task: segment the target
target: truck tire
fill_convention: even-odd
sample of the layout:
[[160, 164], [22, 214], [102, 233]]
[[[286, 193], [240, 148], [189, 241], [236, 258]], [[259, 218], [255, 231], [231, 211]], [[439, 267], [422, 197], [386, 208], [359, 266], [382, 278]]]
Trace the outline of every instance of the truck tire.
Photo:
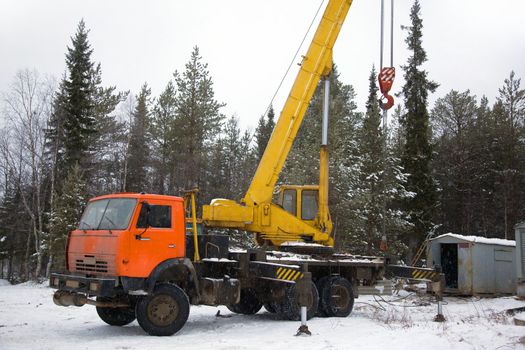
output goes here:
[[349, 280], [343, 277], [337, 276], [332, 276], [321, 282], [323, 283], [320, 286], [320, 308], [322, 313], [329, 317], [347, 317], [352, 311], [354, 303], [353, 287]]
[[142, 329], [151, 335], [160, 336], [168, 336], [172, 335], [181, 329], [187, 321], [189, 314], [190, 305], [188, 297], [184, 291], [176, 285], [167, 283], [162, 283], [156, 286], [153, 293], [140, 299], [137, 303], [136, 308], [136, 314], [137, 320]]
[[331, 277], [332, 276], [323, 276], [315, 282], [319, 295], [319, 302], [317, 314], [316, 316], [321, 317], [327, 317], [327, 315], [324, 309], [321, 301], [322, 299], [322, 295], [323, 287]]
[[[295, 284], [286, 288], [286, 295], [284, 300], [282, 301], [277, 309], [282, 317], [289, 320], [293, 320], [298, 321], [301, 317], [301, 307], [298, 302], [296, 288]], [[318, 291], [314, 283], [311, 283], [312, 293], [313, 297], [307, 310], [307, 319], [310, 319], [316, 315], [318, 308], [319, 300], [319, 296]]]
[[[114, 326], [123, 326], [129, 324], [135, 320], [135, 308], [133, 307], [116, 308], [106, 307], [96, 307], [97, 313], [101, 320], [109, 325]], [[97, 301], [106, 302], [111, 301], [111, 298], [97, 297]]]
[[240, 299], [239, 303], [232, 305], [228, 305], [227, 308], [231, 311], [235, 313], [249, 315], [255, 314], [262, 308], [262, 304], [257, 297], [256, 292], [252, 289], [247, 288], [241, 290]]

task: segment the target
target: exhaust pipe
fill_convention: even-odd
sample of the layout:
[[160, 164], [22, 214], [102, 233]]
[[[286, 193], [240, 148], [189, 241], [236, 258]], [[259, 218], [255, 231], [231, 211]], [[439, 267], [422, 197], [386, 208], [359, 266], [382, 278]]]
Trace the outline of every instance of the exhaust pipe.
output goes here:
[[79, 307], [83, 306], [88, 303], [88, 299], [85, 295], [76, 293], [72, 293], [64, 291], [56, 291], [53, 296], [53, 302], [57, 305], [66, 307], [71, 306], [75, 306]]
[[121, 302], [123, 301], [97, 301], [89, 299], [86, 295], [82, 294], [64, 291], [56, 291], [53, 296], [53, 302], [57, 305], [66, 307], [71, 306], [75, 306], [79, 307], [83, 306], [87, 304], [92, 305], [98, 307], [107, 307], [111, 308], [126, 307], [131, 307], [130, 303]]

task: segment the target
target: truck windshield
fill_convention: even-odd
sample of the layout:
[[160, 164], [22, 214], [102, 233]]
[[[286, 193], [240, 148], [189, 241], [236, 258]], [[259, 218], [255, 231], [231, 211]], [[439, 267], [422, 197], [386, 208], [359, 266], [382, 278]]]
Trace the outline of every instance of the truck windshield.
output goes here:
[[121, 230], [127, 228], [134, 209], [136, 205], [136, 199], [128, 198], [115, 198], [111, 199], [103, 199], [95, 201], [89, 203], [83, 215], [79, 225], [79, 229], [86, 230]]

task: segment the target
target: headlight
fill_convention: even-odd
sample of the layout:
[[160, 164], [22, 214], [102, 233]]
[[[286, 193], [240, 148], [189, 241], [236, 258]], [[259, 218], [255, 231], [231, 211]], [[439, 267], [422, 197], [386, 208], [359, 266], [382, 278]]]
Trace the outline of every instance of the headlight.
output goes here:
[[66, 282], [66, 286], [70, 288], [78, 288], [79, 286], [79, 282], [77, 281], [71, 280], [67, 280]]

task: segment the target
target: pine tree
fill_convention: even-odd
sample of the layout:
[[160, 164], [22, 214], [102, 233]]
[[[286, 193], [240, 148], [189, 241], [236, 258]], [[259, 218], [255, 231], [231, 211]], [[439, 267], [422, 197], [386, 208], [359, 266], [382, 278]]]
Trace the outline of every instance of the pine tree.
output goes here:
[[149, 155], [149, 135], [148, 131], [150, 114], [149, 110], [151, 90], [146, 83], [142, 86], [139, 96], [138, 94], [130, 132], [130, 139], [128, 153], [128, 161], [125, 191], [138, 192], [146, 192], [149, 187], [149, 183], [147, 174]]
[[439, 195], [440, 209], [440, 221], [444, 227], [440, 229], [444, 232], [453, 232], [461, 234], [471, 234], [475, 233], [474, 222], [474, 186], [477, 176], [475, 163], [484, 156], [480, 154], [474, 157], [473, 134], [476, 121], [477, 104], [475, 97], [471, 95], [469, 90], [461, 93], [452, 89], [445, 97], [437, 99], [432, 112], [432, 117], [435, 133], [437, 138], [435, 146], [436, 154], [433, 163], [434, 172], [440, 187]]
[[515, 73], [511, 72], [509, 78], [504, 80], [504, 85], [499, 90], [499, 95], [492, 111], [497, 127], [494, 131], [495, 137], [493, 142], [497, 148], [494, 171], [496, 175], [495, 188], [495, 208], [501, 223], [497, 230], [501, 238], [513, 238], [514, 232], [513, 227], [523, 216], [524, 212], [521, 205], [525, 196], [523, 189], [525, 185], [525, 178], [522, 174], [525, 169], [525, 162], [523, 150], [525, 110], [525, 89], [520, 88], [520, 79], [515, 77]]
[[422, 46], [422, 32], [423, 26], [420, 12], [421, 8], [418, 0], [412, 5], [410, 17], [412, 26], [408, 28], [408, 35], [405, 41], [411, 54], [408, 59], [407, 65], [403, 66], [405, 83], [402, 89], [406, 111], [402, 121], [406, 134], [406, 141], [402, 161], [403, 167], [408, 176], [407, 189], [415, 195], [405, 201], [405, 208], [410, 214], [410, 220], [413, 226], [408, 238], [410, 250], [409, 255], [414, 252], [419, 243], [433, 228], [432, 221], [436, 206], [436, 193], [434, 180], [431, 173], [430, 164], [432, 156], [432, 150], [430, 142], [430, 134], [429, 115], [427, 109], [427, 101], [429, 92], [434, 92], [438, 85], [427, 78], [427, 72], [420, 67], [427, 60], [426, 53]]

